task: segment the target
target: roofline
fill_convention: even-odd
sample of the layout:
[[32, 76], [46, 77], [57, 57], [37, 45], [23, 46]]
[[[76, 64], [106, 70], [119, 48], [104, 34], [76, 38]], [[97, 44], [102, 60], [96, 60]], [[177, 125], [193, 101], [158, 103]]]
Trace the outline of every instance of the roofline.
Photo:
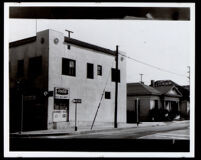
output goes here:
[[172, 97], [179, 98], [184, 96], [181, 95], [174, 95], [164, 94], [161, 96]]
[[32, 36], [34, 37], [31, 37], [19, 40], [15, 41], [9, 43], [9, 48], [18, 46], [22, 45], [36, 41], [36, 36]]
[[95, 45], [88, 43], [75, 39], [67, 37], [64, 37], [64, 42], [73, 44], [83, 47], [95, 50], [97, 51], [106, 53], [110, 55], [115, 56], [115, 51], [113, 51], [109, 49], [105, 48]]
[[[87, 48], [101, 52], [114, 56], [116, 55], [116, 51], [115, 51], [105, 48], [95, 45], [81, 41], [76, 39], [65, 37], [64, 38], [64, 42], [69, 43], [83, 47]], [[22, 45], [36, 41], [36, 38], [38, 37], [34, 36], [32, 37], [31, 37], [19, 40], [12, 42], [9, 43], [9, 48], [18, 46]]]
[[[127, 83], [127, 87], [129, 87], [129, 85], [138, 85], [138, 84], [142, 86], [145, 90], [149, 92], [149, 93], [142, 94], [140, 93], [136, 93], [138, 94], [133, 93], [133, 95], [158, 95], [156, 96], [160, 95], [159, 96], [163, 93], [160, 93], [161, 92], [159, 91], [153, 87], [143, 84], [139, 82], [135, 82], [137, 83]], [[154, 93], [150, 91], [146, 88], [144, 87], [146, 86], [152, 88], [158, 92], [159, 92], [159, 93]], [[131, 94], [132, 94], [132, 93], [131, 92]]]
[[141, 94], [129, 93], [131, 94], [127, 93], [127, 96], [161, 96], [161, 94], [153, 94], [151, 93]]

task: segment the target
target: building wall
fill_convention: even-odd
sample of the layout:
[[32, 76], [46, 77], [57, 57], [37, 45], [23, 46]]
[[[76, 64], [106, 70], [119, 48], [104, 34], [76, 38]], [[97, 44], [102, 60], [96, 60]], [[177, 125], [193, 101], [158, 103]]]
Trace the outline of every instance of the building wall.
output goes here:
[[[82, 99], [82, 103], [77, 105], [77, 117], [78, 123], [86, 123], [91, 124], [94, 117], [104, 89], [106, 84], [106, 91], [111, 92], [111, 99], [105, 99], [104, 95], [95, 123], [96, 124], [100, 122], [114, 122], [115, 91], [115, 82], [111, 82], [111, 67], [115, 68], [115, 57], [110, 55], [93, 50], [84, 48], [70, 44], [70, 51], [67, 47], [67, 43], [64, 42], [64, 36], [62, 33], [50, 30], [49, 35], [49, 72], [48, 70], [49, 78], [48, 87], [49, 91], [53, 91], [54, 87], [69, 88], [70, 92], [69, 117], [70, 122], [74, 125], [75, 115], [75, 104], [71, 101], [76, 98]], [[126, 122], [126, 63], [125, 58], [122, 62], [119, 56], [119, 67], [121, 71], [121, 82], [119, 83], [118, 102], [118, 122]], [[76, 61], [76, 76], [74, 77], [72, 76], [62, 75], [61, 71], [62, 63], [62, 57], [72, 59]], [[53, 127], [54, 98], [49, 96], [48, 105], [48, 124], [49, 128]], [[94, 79], [87, 79], [87, 63], [91, 63], [94, 64]], [[97, 65], [102, 65], [102, 76], [97, 75]], [[62, 127], [69, 124], [61, 121], [60, 126], [57, 122], [57, 126]], [[58, 44], [54, 44], [54, 39], [56, 38], [60, 39]]]
[[[19, 46], [9, 48], [9, 52], [10, 56], [9, 55], [10, 67], [11, 67], [10, 70], [9, 74], [10, 78], [10, 88], [14, 88], [16, 83], [15, 83], [17, 79], [17, 66], [18, 60], [24, 60], [24, 77], [22, 77], [26, 80], [28, 77], [28, 72], [29, 58], [40, 56], [42, 56], [42, 74], [38, 76], [35, 80], [34, 85], [34, 87], [41, 88], [47, 88], [47, 84], [48, 72], [47, 73], [48, 66], [48, 62], [47, 64], [48, 58], [48, 41], [47, 41], [49, 37], [48, 36], [48, 31], [43, 31], [45, 32], [38, 32], [37, 35], [37, 40], [34, 42], [26, 44]], [[41, 41], [41, 37], [44, 37], [45, 41], [44, 44], [41, 44], [40, 39]]]
[[[21, 93], [18, 93], [16, 89], [17, 88], [16, 83], [20, 79], [24, 81], [23, 86], [24, 90], [23, 91], [23, 119], [24, 119], [23, 128], [25, 130], [34, 129], [33, 124], [37, 128], [43, 127], [40, 129], [45, 129], [47, 126], [46, 120], [47, 122], [47, 98], [43, 97], [43, 96], [40, 92], [47, 90], [48, 84], [48, 54], [49, 49], [48, 36], [47, 31], [37, 33], [36, 41], [18, 46], [13, 47], [9, 48], [9, 60], [10, 66], [9, 70], [10, 86], [10, 125], [11, 131], [18, 131], [20, 126], [21, 112], [21, 108], [22, 104], [21, 99]], [[42, 73], [33, 79], [28, 77], [28, 73], [29, 59], [38, 56], [42, 56]], [[24, 60], [24, 76], [19, 78], [17, 76], [18, 60]], [[43, 44], [41, 42], [41, 38], [42, 36], [45, 40]], [[40, 102], [36, 102], [36, 98]]]
[[[47, 113], [43, 113], [48, 129], [55, 128], [64, 128], [74, 124], [75, 118], [75, 104], [71, 101], [76, 98], [82, 99], [82, 103], [77, 105], [77, 116], [78, 124], [85, 123], [91, 125], [94, 117], [104, 89], [112, 94], [110, 99], [105, 99], [105, 95], [104, 95], [96, 118], [95, 125], [101, 123], [114, 123], [115, 90], [115, 82], [111, 82], [111, 68], [115, 68], [115, 56], [110, 55], [93, 50], [84, 48], [70, 44], [72, 49], [67, 49], [67, 43], [64, 42], [64, 36], [62, 33], [52, 30], [46, 30], [37, 33], [37, 38], [35, 42], [29, 43], [19, 46], [10, 48], [10, 88], [15, 88], [16, 75], [17, 69], [17, 61], [24, 58], [24, 79], [27, 80], [29, 58], [38, 56], [42, 56], [42, 74], [34, 80], [30, 87], [45, 91], [54, 91], [54, 87], [68, 88], [70, 92], [69, 107], [69, 122], [63, 122], [53, 123], [54, 101], [54, 96], [47, 97], [43, 97], [44, 102], [42, 107], [46, 107]], [[119, 56], [119, 67], [121, 74], [118, 95], [118, 122], [126, 122], [126, 60]], [[76, 61], [76, 77], [62, 75], [62, 57], [72, 59]], [[91, 63], [94, 64], [94, 79], [87, 79], [87, 63]], [[102, 76], [97, 75], [97, 65], [102, 65]], [[56, 37], [60, 40], [57, 44], [53, 43]], [[13, 118], [13, 122], [16, 119], [20, 120], [20, 117], [16, 118]], [[43, 38], [44, 43], [41, 43]]]
[[[160, 109], [162, 105], [159, 97], [157, 96], [128, 96], [127, 99], [127, 108], [128, 114], [132, 112], [134, 112], [131, 114], [133, 114], [133, 118], [137, 118], [134, 116], [135, 112], [135, 103], [134, 101], [138, 98], [139, 101], [140, 99], [140, 114], [139, 112], [140, 117], [140, 121], [148, 121], [150, 120], [149, 117], [150, 106], [151, 100], [158, 100], [158, 106]], [[130, 115], [131, 116], [132, 118], [132, 115]]]

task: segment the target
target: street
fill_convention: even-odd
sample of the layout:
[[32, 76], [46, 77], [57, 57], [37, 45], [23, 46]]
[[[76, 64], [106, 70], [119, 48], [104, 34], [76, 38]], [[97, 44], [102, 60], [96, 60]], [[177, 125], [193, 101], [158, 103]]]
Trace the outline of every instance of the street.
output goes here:
[[[187, 123], [182, 123], [176, 124], [178, 123], [172, 123], [174, 124], [163, 126], [159, 126], [151, 127], [153, 126], [138, 128], [127, 128], [104, 131], [101, 131], [93, 133], [89, 133], [74, 135], [55, 136], [51, 136], [35, 137], [38, 138], [42, 138], [69, 139], [96, 139], [94, 138], [101, 139], [139, 139], [137, 138], [151, 139], [153, 138], [148, 137], [154, 135], [156, 136], [152, 139], [164, 139], [165, 138], [160, 135], [163, 134], [168, 133], [171, 131], [174, 133], [170, 133], [169, 136], [166, 136], [165, 139], [189, 139], [189, 127], [188, 129], [189, 124]], [[175, 138], [175, 134], [177, 135]]]
[[120, 151], [164, 151], [172, 152], [183, 151], [189, 151], [189, 122], [185, 122], [183, 123], [171, 123], [166, 125], [160, 126], [135, 127], [131, 128], [121, 128], [110, 130], [99, 131], [86, 133], [67, 135], [58, 135], [40, 136], [15, 138], [11, 138], [11, 150], [35, 151], [40, 150], [49, 151]]

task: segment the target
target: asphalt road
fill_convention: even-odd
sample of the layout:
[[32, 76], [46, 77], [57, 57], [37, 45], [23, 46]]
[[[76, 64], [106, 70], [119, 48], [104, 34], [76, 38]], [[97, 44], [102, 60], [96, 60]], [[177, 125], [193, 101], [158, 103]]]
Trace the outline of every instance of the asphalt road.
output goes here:
[[102, 131], [90, 133], [78, 134], [74, 135], [52, 136], [47, 136], [19, 138], [11, 138], [10, 143], [10, 150], [13, 151], [91, 151], [89, 152], [97, 151], [112, 152], [116, 151], [121, 152], [179, 152], [189, 152], [189, 122], [184, 123], [171, 123], [167, 125], [163, 126], [145, 127], [117, 129], [112, 130], [108, 131]]

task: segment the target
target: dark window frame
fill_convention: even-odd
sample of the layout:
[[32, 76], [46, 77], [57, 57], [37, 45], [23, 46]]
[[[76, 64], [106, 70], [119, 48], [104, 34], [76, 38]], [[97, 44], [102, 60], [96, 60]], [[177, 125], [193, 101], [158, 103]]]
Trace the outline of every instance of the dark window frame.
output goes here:
[[[71, 76], [75, 77], [76, 75], [76, 61], [72, 59], [66, 58], [63, 57], [62, 60], [62, 70], [61, 68], [62, 75]], [[71, 63], [73, 63], [73, 67], [70, 66]]]
[[111, 92], [107, 91], [105, 91], [105, 99], [111, 99]]
[[90, 63], [87, 63], [87, 78], [90, 79], [94, 79], [94, 64]]
[[102, 76], [102, 66], [101, 65], [97, 65], [97, 75]]

